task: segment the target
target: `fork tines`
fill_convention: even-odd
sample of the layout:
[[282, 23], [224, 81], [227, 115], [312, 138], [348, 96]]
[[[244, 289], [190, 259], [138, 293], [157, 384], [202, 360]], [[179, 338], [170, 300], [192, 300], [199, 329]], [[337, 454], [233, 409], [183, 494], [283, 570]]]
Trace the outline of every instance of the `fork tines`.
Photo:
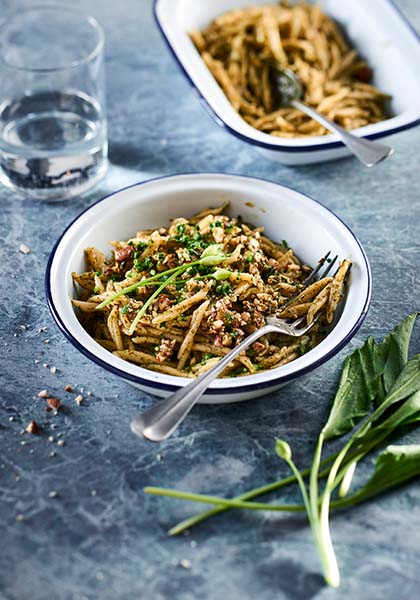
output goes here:
[[[302, 284], [303, 287], [306, 287], [312, 283], [316, 279], [320, 279], [328, 275], [338, 258], [338, 254], [332, 259], [328, 259], [332, 251], [328, 251], [322, 258], [320, 258], [317, 265], [307, 277]], [[320, 272], [323, 267], [327, 263], [325, 270], [321, 274]], [[316, 277], [318, 274], [319, 273], [319, 277]], [[302, 291], [302, 289], [298, 292]]]

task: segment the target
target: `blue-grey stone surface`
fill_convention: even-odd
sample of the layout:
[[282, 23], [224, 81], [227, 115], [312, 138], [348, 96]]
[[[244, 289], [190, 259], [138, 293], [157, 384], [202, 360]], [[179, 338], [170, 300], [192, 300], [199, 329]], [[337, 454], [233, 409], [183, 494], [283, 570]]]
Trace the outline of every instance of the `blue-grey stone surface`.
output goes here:
[[[332, 518], [332, 531], [342, 575], [342, 586], [337, 592], [324, 586], [310, 530], [304, 518], [267, 513], [232, 512], [205, 523], [180, 538], [167, 538], [167, 528], [201, 508], [178, 501], [145, 496], [142, 489], [151, 484], [229, 496], [285, 475], [288, 469], [272, 453], [274, 435], [290, 441], [298, 466], [308, 466], [317, 433], [325, 417], [344, 357], [370, 334], [379, 339], [403, 317], [419, 308], [419, 244], [420, 131], [415, 129], [394, 136], [395, 157], [368, 171], [353, 159], [295, 169], [267, 162], [246, 145], [218, 128], [208, 117], [174, 63], [152, 21], [151, 0], [75, 0], [71, 3], [93, 13], [105, 27], [107, 38], [107, 92], [111, 169], [99, 187], [87, 196], [58, 205], [36, 203], [0, 189], [0, 244], [1, 260], [0, 327], [0, 599], [12, 600], [140, 599], [145, 600], [257, 600], [310, 599], [411, 600], [420, 596], [420, 488], [419, 481]], [[313, 373], [265, 398], [236, 405], [198, 407], [172, 439], [158, 446], [133, 437], [128, 427], [131, 416], [154, 403], [154, 399], [124, 384], [84, 358], [61, 335], [48, 312], [43, 289], [44, 269], [52, 246], [66, 225], [97, 198], [123, 185], [155, 175], [202, 170], [224, 171], [265, 177], [303, 190], [337, 212], [362, 240], [373, 268], [374, 286], [371, 310], [360, 332], [340, 354]], [[65, 407], [55, 416], [45, 412], [45, 401], [36, 395], [42, 388], [62, 399]], [[420, 7], [417, 0], [398, 0], [398, 4], [419, 31]], [[73, 395], [62, 390], [67, 383], [84, 395], [86, 401], [78, 408]], [[43, 427], [38, 436], [21, 433], [32, 418]], [[26, 5], [19, 0], [1, 0], [1, 12]], [[359, 479], [368, 476], [371, 461], [359, 468]], [[412, 351], [420, 350], [419, 330], [416, 326]], [[284, 500], [298, 501], [296, 490], [284, 492]], [[405, 440], [420, 443], [420, 432], [412, 432]], [[29, 255], [18, 252], [21, 242], [31, 248]]]

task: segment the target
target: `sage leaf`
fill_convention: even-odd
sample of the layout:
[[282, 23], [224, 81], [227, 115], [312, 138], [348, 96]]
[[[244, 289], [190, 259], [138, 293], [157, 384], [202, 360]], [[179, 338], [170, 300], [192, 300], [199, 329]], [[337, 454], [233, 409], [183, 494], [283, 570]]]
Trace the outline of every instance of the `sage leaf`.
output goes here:
[[356, 424], [370, 412], [371, 405], [379, 390], [379, 378], [383, 370], [383, 361], [379, 355], [378, 346], [373, 338], [369, 337], [361, 348], [352, 353], [345, 361], [337, 392], [335, 396], [328, 420], [323, 430], [326, 440], [343, 435], [353, 429]]

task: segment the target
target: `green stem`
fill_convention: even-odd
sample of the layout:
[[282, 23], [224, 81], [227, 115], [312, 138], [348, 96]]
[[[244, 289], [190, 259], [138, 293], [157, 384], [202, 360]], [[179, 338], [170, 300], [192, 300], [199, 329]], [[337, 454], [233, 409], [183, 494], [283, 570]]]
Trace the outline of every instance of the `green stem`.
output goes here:
[[[170, 269], [164, 271], [146, 279], [135, 283], [130, 286], [124, 288], [111, 296], [99, 304], [96, 308], [96, 310], [103, 308], [119, 297], [127, 294], [147, 284], [146, 282], [150, 282], [174, 273], [182, 273], [189, 268], [197, 265], [216, 266], [225, 260], [226, 256], [220, 252], [221, 246], [220, 244], [215, 244], [206, 248], [199, 259], [189, 263]], [[165, 281], [167, 284], [171, 278]]]
[[[169, 535], [177, 535], [190, 528], [212, 517], [234, 508], [225, 504], [213, 509], [208, 510], [188, 518], [179, 523], [169, 531]], [[255, 488], [233, 498], [234, 501], [251, 500], [256, 497], [268, 494], [290, 485], [296, 482], [296, 478], [294, 475], [289, 477], [281, 479], [266, 485]], [[322, 460], [321, 465], [326, 465], [334, 460], [336, 453]], [[301, 476], [305, 477], [309, 475], [311, 469], [301, 470]], [[319, 475], [326, 476], [328, 472], [328, 468]]]
[[[392, 430], [380, 430], [380, 433], [375, 436], [368, 442], [363, 442], [363, 438], [356, 438], [353, 442], [359, 442], [360, 446], [351, 454], [345, 468], [340, 470], [334, 482], [334, 490], [341, 482], [343, 486], [343, 491], [347, 492], [342, 496], [339, 491], [339, 497], [344, 497], [347, 493], [349, 488], [358, 462], [361, 460], [370, 452], [383, 442], [392, 432]], [[346, 484], [343, 483], [346, 478]]]
[[351, 483], [357, 466], [358, 460], [353, 460], [355, 461], [349, 463], [344, 469], [342, 469], [343, 474], [341, 480], [341, 482], [338, 493], [339, 497], [342, 498], [346, 497], [350, 488]]
[[[333, 587], [338, 587], [339, 583], [339, 575], [338, 566], [328, 529], [325, 528], [325, 524], [322, 519], [322, 514], [319, 510], [318, 481], [322, 450], [325, 437], [324, 430], [322, 430], [319, 436], [314, 454], [310, 477], [310, 498], [312, 518], [312, 528], [315, 542], [321, 562], [324, 576], [326, 583]], [[333, 464], [332, 469], [338, 460], [339, 454]], [[328, 476], [328, 480], [331, 475], [331, 470]]]
[[[282, 505], [258, 502], [250, 502], [233, 499], [228, 499], [219, 497], [179, 491], [170, 489], [155, 487], [146, 487], [143, 492], [153, 495], [208, 504], [216, 506], [216, 514], [225, 510], [236, 509], [279, 512], [305, 512], [307, 508], [306, 505]], [[331, 501], [330, 507], [334, 509], [344, 509], [348, 507], [364, 501], [376, 494], [373, 490], [370, 494], [357, 492], [345, 498]], [[192, 521], [196, 518], [208, 513], [203, 513], [187, 520], [172, 528], [169, 532], [170, 535], [177, 535], [190, 527], [179, 527], [190, 520]]]
[[321, 498], [319, 516], [319, 536], [318, 541], [321, 558], [323, 562], [325, 579], [328, 584], [333, 587], [338, 587], [340, 583], [340, 577], [338, 565], [330, 534], [329, 521], [329, 511], [332, 491], [334, 490], [336, 478], [340, 467], [344, 460], [347, 453], [354, 441], [353, 436], [345, 445], [338, 455], [330, 469], [324, 491]]
[[[131, 324], [129, 331], [129, 335], [133, 334], [140, 320], [148, 308], [154, 300], [166, 286], [170, 284], [178, 275], [181, 271], [175, 272], [158, 287], [148, 299], [141, 308], [138, 312], [135, 318]], [[182, 271], [186, 270], [187, 266]]]
[[[222, 507], [239, 509], [254, 510], [265, 510], [285, 512], [304, 512], [307, 505], [282, 505], [263, 503], [249, 502], [233, 499], [231, 500], [208, 495], [185, 492], [169, 489], [150, 486], [145, 488], [144, 492], [149, 494], [203, 503], [211, 504]], [[296, 471], [298, 472], [295, 466]]]
[[[220, 499], [215, 508], [201, 512], [180, 522], [169, 530], [169, 535], [177, 535], [205, 521], [210, 518], [218, 515], [237, 507], [230, 504], [230, 502], [253, 500], [251, 499], [268, 494], [288, 486], [296, 482], [296, 478], [293, 474], [292, 476], [255, 488], [235, 497], [231, 500], [225, 499]], [[331, 502], [331, 507], [336, 508], [344, 508], [352, 503], [353, 496], [348, 498]], [[325, 466], [332, 462], [337, 456], [337, 452], [320, 461], [319, 466]], [[367, 451], [363, 453], [359, 452], [350, 455], [349, 459], [359, 461]], [[381, 442], [387, 436], [383, 435], [378, 437], [370, 446], [369, 451]], [[313, 470], [308, 468], [300, 472], [301, 476], [305, 479]], [[328, 475], [329, 467], [319, 472], [318, 478], [322, 478]], [[262, 504], [261, 510], [271, 510], [271, 504]], [[340, 482], [340, 478], [336, 478], [336, 486]], [[212, 501], [208, 504], [214, 504]]]
[[301, 492], [304, 503], [304, 506], [306, 510], [311, 527], [313, 526], [313, 522], [311, 509], [310, 502], [304, 482], [301, 474], [297, 468], [293, 460], [291, 459], [285, 458], [285, 460], [292, 471], [295, 477]]
[[[108, 305], [116, 299], [121, 296], [126, 295], [137, 289], [142, 286], [149, 285], [149, 282], [155, 281], [178, 270], [181, 267], [176, 267], [169, 270], [164, 271], [146, 279], [135, 283], [122, 289], [111, 296], [96, 306], [96, 310], [101, 309]], [[187, 266], [191, 266], [197, 263], [192, 263]]]
[[[329, 524], [329, 511], [332, 504], [331, 496], [335, 488], [345, 476], [349, 465], [356, 463], [362, 458], [388, 436], [389, 431], [377, 436], [363, 448], [363, 436], [370, 432], [373, 419], [369, 417], [338, 454], [331, 467], [328, 475], [324, 491], [319, 501], [318, 496], [318, 471], [311, 473], [311, 489], [315, 485], [317, 504], [315, 508], [315, 493], [311, 497], [311, 509], [316, 511], [318, 522], [315, 526], [315, 539], [323, 566], [325, 580], [331, 587], [338, 587], [340, 583], [339, 569], [332, 542]], [[361, 446], [355, 456], [351, 456], [346, 468], [339, 473], [340, 468], [344, 461], [349, 450], [355, 442], [360, 442]], [[313, 468], [316, 467], [317, 453], [321, 451], [325, 435], [321, 430], [315, 454]], [[354, 503], [356, 496], [348, 498], [349, 502]], [[320, 504], [318, 513], [318, 501]], [[335, 503], [336, 507], [340, 503]], [[342, 502], [341, 506], [346, 505]]]

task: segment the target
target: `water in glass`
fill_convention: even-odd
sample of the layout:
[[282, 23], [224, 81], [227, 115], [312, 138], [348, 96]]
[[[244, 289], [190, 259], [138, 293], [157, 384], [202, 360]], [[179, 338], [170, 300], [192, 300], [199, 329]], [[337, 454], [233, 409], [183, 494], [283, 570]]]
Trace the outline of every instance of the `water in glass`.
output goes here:
[[30, 190], [36, 190], [37, 196], [44, 190], [46, 196], [51, 197], [51, 192], [56, 189], [58, 196], [62, 191], [70, 192], [69, 188], [76, 187], [79, 194], [83, 189], [85, 183], [91, 186], [92, 180], [101, 177], [106, 166], [106, 121], [97, 102], [82, 91], [70, 90], [42, 91], [3, 101], [0, 107], [0, 167], [9, 182], [30, 194]]

